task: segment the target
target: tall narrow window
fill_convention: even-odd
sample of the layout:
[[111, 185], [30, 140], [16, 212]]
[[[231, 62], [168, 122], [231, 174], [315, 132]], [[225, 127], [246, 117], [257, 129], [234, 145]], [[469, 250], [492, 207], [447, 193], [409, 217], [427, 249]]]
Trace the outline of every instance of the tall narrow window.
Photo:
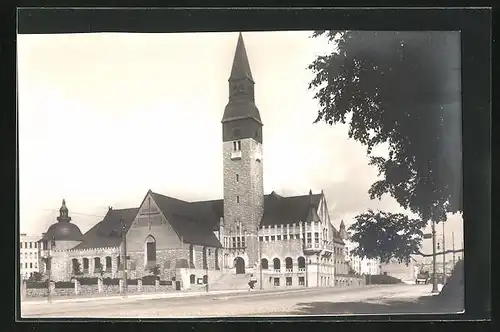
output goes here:
[[239, 182], [239, 176], [240, 175], [236, 174], [236, 182]]
[[245, 248], [245, 237], [242, 237], [242, 247]]
[[240, 199], [238, 195], [236, 198], [238, 204], [239, 202], [240, 204]]
[[156, 261], [156, 244], [155, 239], [151, 236], [149, 236], [146, 240], [146, 255], [147, 263], [154, 264]]
[[240, 151], [241, 149], [241, 141], [237, 141], [237, 150]]
[[233, 143], [233, 151], [237, 151], [237, 144], [235, 140]]

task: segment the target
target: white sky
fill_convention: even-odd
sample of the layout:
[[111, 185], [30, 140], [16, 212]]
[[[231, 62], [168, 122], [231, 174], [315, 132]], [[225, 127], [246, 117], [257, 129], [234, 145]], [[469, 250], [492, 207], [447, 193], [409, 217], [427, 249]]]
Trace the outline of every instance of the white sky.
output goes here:
[[[20, 232], [39, 234], [55, 221], [62, 198], [66, 198], [72, 220], [84, 232], [103, 217], [109, 205], [115, 208], [138, 207], [148, 189], [185, 200], [217, 199], [222, 198], [222, 168], [221, 119], [228, 96], [228, 80], [238, 33], [133, 34], [102, 33], [63, 35], [18, 35], [20, 215]], [[348, 225], [354, 216], [371, 208], [394, 212], [403, 212], [392, 198], [370, 201], [367, 191], [376, 178], [376, 170], [369, 166], [364, 147], [347, 137], [347, 127], [312, 123], [319, 107], [307, 87], [313, 76], [306, 68], [316, 55], [328, 52], [334, 47], [324, 39], [310, 38], [312, 32], [248, 32], [243, 34], [256, 87], [256, 100], [264, 125], [264, 187], [266, 194], [274, 190], [283, 195], [305, 194], [311, 189], [316, 192], [323, 189], [327, 197], [331, 216], [337, 227], [342, 217]], [[455, 245], [461, 248], [462, 236], [462, 218], [455, 215], [446, 225], [447, 241], [451, 249], [451, 232], [455, 232]], [[424, 250], [431, 250], [426, 240]]]

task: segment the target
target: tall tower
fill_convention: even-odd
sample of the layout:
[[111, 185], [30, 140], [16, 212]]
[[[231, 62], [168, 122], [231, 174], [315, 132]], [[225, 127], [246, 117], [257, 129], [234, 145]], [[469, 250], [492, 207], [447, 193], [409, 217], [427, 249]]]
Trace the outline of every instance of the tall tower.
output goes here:
[[262, 123], [259, 112], [255, 104], [254, 91], [254, 83], [242, 35], [240, 32], [238, 40], [229, 81], [229, 101], [225, 109], [222, 121], [223, 136], [224, 216], [224, 228], [226, 236], [230, 236], [227, 246], [235, 248], [243, 248], [247, 256], [247, 267], [253, 266], [258, 260], [258, 230], [263, 214], [264, 203], [263, 182], [262, 147]]

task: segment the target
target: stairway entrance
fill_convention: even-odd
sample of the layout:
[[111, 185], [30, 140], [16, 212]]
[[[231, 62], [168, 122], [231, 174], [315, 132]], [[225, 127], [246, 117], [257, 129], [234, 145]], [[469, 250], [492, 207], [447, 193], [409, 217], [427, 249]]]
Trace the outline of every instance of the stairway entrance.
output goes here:
[[239, 257], [236, 257], [234, 261], [234, 265], [236, 269], [236, 274], [245, 274], [245, 263], [243, 258]]

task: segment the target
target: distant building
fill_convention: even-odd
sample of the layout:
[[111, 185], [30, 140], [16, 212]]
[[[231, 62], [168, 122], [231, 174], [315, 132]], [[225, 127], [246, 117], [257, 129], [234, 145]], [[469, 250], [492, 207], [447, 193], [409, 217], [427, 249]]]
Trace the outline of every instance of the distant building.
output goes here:
[[[240, 33], [229, 80], [229, 99], [223, 113], [222, 121], [223, 198], [209, 201], [190, 202], [167, 196], [149, 190], [138, 207], [114, 210], [110, 208], [104, 219], [84, 234], [71, 222], [64, 199], [57, 222], [50, 227], [44, 237], [44, 255], [52, 257], [51, 277], [55, 280], [68, 280], [77, 273], [86, 276], [96, 276], [101, 273], [110, 277], [119, 277], [125, 268], [132, 279], [150, 274], [151, 268], [159, 267], [161, 279], [181, 281], [184, 289], [203, 280], [217, 280], [224, 276], [234, 276], [246, 285], [246, 275], [259, 272], [264, 287], [307, 286], [311, 287], [335, 285], [335, 274], [348, 274], [344, 258], [344, 243], [329, 216], [326, 197], [322, 192], [290, 197], [284, 197], [273, 191], [264, 195], [263, 182], [263, 124], [254, 97], [254, 83], [243, 39]], [[127, 265], [123, 267], [126, 242]]]
[[345, 243], [344, 252], [344, 256], [349, 269], [357, 274], [362, 275], [376, 275], [380, 274], [380, 264], [378, 259], [374, 259], [362, 258], [358, 256], [353, 254], [353, 250], [358, 246], [358, 244], [350, 240], [351, 234], [347, 232], [345, 224], [342, 219], [339, 228], [340, 235]]
[[415, 282], [416, 279], [419, 272], [419, 269], [417, 261], [411, 257], [408, 266], [404, 262], [400, 263], [394, 259], [388, 263], [382, 264], [380, 270], [381, 274], [386, 274], [395, 278], [399, 279], [403, 282], [411, 284]]
[[39, 272], [39, 264], [40, 250], [38, 242], [41, 238], [40, 236], [29, 236], [25, 233], [21, 233], [19, 241], [20, 255], [20, 274], [22, 279], [27, 279], [32, 276], [34, 272]]

